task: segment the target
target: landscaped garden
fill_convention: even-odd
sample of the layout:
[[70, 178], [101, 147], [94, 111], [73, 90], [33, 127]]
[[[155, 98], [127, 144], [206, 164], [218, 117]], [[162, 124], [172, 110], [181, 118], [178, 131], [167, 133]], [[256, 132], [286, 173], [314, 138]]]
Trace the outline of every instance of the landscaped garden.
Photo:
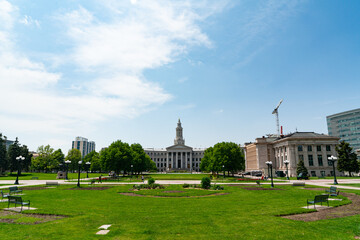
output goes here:
[[[324, 189], [306, 189], [290, 186], [248, 186], [243, 185], [233, 186], [225, 186], [224, 190], [207, 190], [179, 185], [166, 186], [162, 189], [133, 189], [132, 185], [112, 186], [83, 184], [80, 189], [73, 185], [61, 185], [55, 188], [47, 188], [43, 186], [29, 187], [23, 187], [23, 200], [31, 200], [31, 206], [38, 210], [25, 211], [21, 214], [14, 213], [10, 214], [6, 211], [0, 211], [0, 238], [5, 239], [177, 239], [352, 239], [360, 234], [359, 224], [360, 216], [356, 215], [339, 218], [305, 222], [279, 217], [285, 215], [315, 211], [301, 208], [306, 205], [306, 199], [313, 199], [315, 195], [324, 194]], [[110, 231], [106, 236], [95, 235], [99, 227], [105, 224], [111, 224]], [[351, 203], [344, 196], [342, 201], [330, 201], [330, 206], [336, 206]], [[0, 203], [0, 208], [6, 208], [8, 203]], [[358, 195], [348, 195], [354, 198], [353, 203], [357, 199]], [[341, 207], [332, 209], [341, 211]]]

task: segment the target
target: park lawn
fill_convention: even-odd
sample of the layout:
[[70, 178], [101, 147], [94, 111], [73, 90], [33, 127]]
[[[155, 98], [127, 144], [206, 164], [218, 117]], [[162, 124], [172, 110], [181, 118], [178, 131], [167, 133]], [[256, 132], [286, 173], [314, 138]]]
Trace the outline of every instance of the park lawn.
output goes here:
[[[275, 186], [284, 190], [264, 191], [251, 191], [238, 186], [225, 186], [225, 191], [231, 193], [227, 195], [196, 198], [161, 198], [126, 196], [119, 194], [119, 192], [129, 192], [130, 186], [114, 186], [104, 190], [69, 190], [77, 187], [64, 185], [52, 189], [32, 190], [24, 191], [23, 199], [31, 201], [32, 206], [39, 209], [34, 211], [25, 211], [25, 213], [39, 213], [64, 215], [69, 216], [59, 220], [33, 225], [27, 225], [0, 223], [0, 239], [222, 239], [354, 239], [354, 236], [360, 235], [358, 224], [360, 216], [356, 216], [311, 222], [304, 222], [281, 218], [276, 215], [312, 211], [300, 208], [306, 205], [306, 199], [310, 199], [324, 191], [313, 191], [290, 186]], [[111, 223], [110, 232], [105, 236], [95, 236], [99, 226]], [[348, 199], [341, 202], [331, 200], [330, 205], [349, 203]], [[0, 208], [6, 208], [8, 203], [0, 203]], [[180, 185], [171, 189], [180, 189]], [[90, 186], [84, 184], [83, 188]]]
[[[19, 176], [19, 180], [32, 180], [33, 177], [37, 177], [39, 181], [40, 180], [56, 180], [57, 174], [58, 173], [34, 173], [36, 172], [31, 173], [25, 172], [21, 172], [23, 173]], [[0, 180], [14, 180], [16, 179], [16, 175], [14, 172], [13, 175], [0, 176]], [[77, 179], [78, 177], [78, 173], [70, 173], [69, 171], [68, 176], [68, 178], [71, 179]], [[98, 173], [89, 173], [89, 178], [98, 177], [101, 175]], [[86, 173], [81, 173], [80, 176], [80, 178], [86, 178]]]
[[337, 186], [339, 187], [340, 189], [342, 185], [345, 186], [359, 187], [360, 187], [360, 183], [348, 184], [344, 184], [342, 183]]

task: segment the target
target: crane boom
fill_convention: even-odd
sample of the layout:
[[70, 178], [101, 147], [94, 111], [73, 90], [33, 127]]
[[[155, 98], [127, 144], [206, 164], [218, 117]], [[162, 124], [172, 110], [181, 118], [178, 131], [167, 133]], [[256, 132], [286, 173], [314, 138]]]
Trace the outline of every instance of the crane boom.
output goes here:
[[272, 114], [275, 114], [276, 116], [277, 132], [278, 136], [280, 136], [280, 129], [279, 122], [278, 109], [283, 101], [283, 99], [281, 99], [279, 103], [273, 111]]

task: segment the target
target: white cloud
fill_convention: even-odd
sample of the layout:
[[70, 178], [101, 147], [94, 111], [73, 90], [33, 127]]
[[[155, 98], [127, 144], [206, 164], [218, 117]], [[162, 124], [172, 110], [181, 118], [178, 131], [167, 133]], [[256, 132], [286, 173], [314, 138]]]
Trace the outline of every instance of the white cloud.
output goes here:
[[32, 17], [27, 15], [26, 15], [21, 19], [20, 18], [19, 22], [27, 26], [29, 26], [34, 25], [39, 28], [40, 26], [40, 22], [37, 20], [32, 19]]

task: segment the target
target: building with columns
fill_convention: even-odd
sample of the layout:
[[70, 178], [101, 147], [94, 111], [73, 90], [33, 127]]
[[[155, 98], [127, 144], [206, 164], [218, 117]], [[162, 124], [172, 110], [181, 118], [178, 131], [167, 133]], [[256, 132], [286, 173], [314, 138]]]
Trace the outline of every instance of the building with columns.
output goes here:
[[[272, 161], [274, 171], [281, 171], [286, 174], [286, 166], [283, 161], [287, 160], [290, 162], [288, 166], [289, 174], [292, 178], [296, 176], [296, 170], [298, 162], [302, 159], [308, 171], [310, 176], [333, 176], [333, 168], [332, 163], [327, 160], [331, 155], [338, 157], [335, 148], [339, 143], [340, 138], [312, 132], [296, 132], [283, 136], [267, 137], [257, 138], [254, 143], [247, 143], [245, 146], [246, 171], [262, 171], [264, 175], [268, 175], [268, 168], [266, 164], [267, 161]], [[337, 175], [345, 175], [341, 172], [335, 170]]]
[[200, 167], [201, 159], [203, 158], [205, 149], [195, 148], [190, 147], [185, 145], [185, 140], [183, 137], [183, 129], [179, 118], [176, 129], [176, 136], [174, 140], [174, 145], [168, 147], [164, 149], [144, 148], [145, 152], [155, 163], [159, 171], [163, 172], [174, 171], [181, 171], [179, 170], [188, 171], [200, 171]]

